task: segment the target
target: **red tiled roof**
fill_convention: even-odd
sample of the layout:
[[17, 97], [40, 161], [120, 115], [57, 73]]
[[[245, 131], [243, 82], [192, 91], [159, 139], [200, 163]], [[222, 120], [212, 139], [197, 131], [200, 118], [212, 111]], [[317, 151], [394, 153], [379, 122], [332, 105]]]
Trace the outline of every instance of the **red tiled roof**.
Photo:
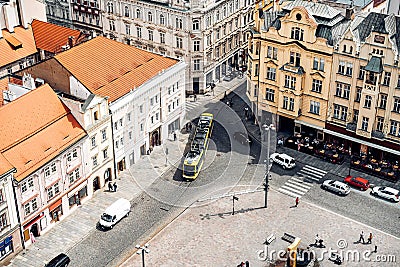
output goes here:
[[37, 53], [37, 51], [33, 35], [31, 25], [26, 29], [20, 26], [14, 28], [14, 32], [12, 33], [5, 29], [2, 30], [3, 37], [0, 40], [0, 67], [10, 64], [18, 60]]
[[0, 154], [0, 175], [4, 174], [13, 169], [14, 168], [10, 163], [2, 154], [1, 152]]
[[164, 70], [178, 63], [177, 60], [159, 55], [125, 44], [99, 36], [59, 54], [54, 57], [63, 66], [94, 94], [109, 97], [109, 101], [112, 102], [126, 94], [136, 87], [138, 87]]
[[46, 84], [22, 96], [10, 103], [0, 108], [0, 137], [0, 151], [4, 156], [17, 170], [15, 178], [19, 181], [55, 157], [62, 151], [70, 146], [86, 135], [83, 129], [72, 115], [67, 107], [60, 100], [49, 85]]
[[72, 42], [75, 44], [80, 42], [83, 35], [79, 30], [75, 30], [50, 23], [34, 19], [31, 24], [37, 48], [43, 50], [48, 51], [54, 53], [60, 52], [62, 50], [62, 46], [68, 44], [68, 37], [70, 36], [74, 37]]

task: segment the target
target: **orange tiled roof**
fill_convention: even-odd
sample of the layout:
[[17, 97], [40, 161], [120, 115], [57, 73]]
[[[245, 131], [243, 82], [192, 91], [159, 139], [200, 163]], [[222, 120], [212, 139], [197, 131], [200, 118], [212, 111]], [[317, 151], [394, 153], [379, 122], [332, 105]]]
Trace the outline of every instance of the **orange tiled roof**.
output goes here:
[[0, 79], [0, 107], [4, 105], [4, 100], [3, 91], [9, 90], [8, 89], [8, 77], [3, 77], [5, 78]]
[[14, 168], [10, 163], [2, 154], [1, 152], [0, 154], [0, 176], [5, 173], [13, 169]]
[[50, 23], [34, 19], [31, 24], [37, 48], [43, 50], [48, 51], [54, 53], [60, 52], [62, 48], [60, 48], [68, 43], [68, 37], [73, 36], [74, 38], [73, 43], [79, 42], [82, 34], [79, 30], [75, 30]]
[[3, 37], [0, 40], [0, 67], [2, 67], [18, 60], [37, 53], [37, 51], [35, 43], [31, 26], [26, 29], [20, 26], [14, 28], [14, 32], [12, 33], [5, 29], [2, 30]]
[[54, 92], [49, 85], [46, 84], [24, 95], [10, 103], [0, 108], [0, 137], [0, 150], [4, 156], [17, 170], [15, 178], [19, 181], [55, 157], [62, 151], [83, 137], [86, 133], [72, 115], [69, 110], [61, 101]]
[[159, 72], [172, 66], [179, 61], [159, 55], [147, 51], [100, 36], [99, 36], [53, 57], [94, 94], [109, 97], [109, 101], [112, 102], [126, 94], [132, 90], [158, 74]]

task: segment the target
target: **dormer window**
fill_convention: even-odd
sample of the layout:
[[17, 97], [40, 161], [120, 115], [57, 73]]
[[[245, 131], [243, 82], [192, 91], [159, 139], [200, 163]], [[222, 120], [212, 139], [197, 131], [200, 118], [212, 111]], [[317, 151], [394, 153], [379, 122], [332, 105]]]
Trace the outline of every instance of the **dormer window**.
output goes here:
[[291, 39], [300, 40], [298, 41], [303, 41], [304, 34], [304, 30], [299, 28], [300, 27], [292, 27], [291, 32]]
[[94, 114], [94, 119], [96, 122], [99, 118], [98, 117], [98, 111], [95, 111]]

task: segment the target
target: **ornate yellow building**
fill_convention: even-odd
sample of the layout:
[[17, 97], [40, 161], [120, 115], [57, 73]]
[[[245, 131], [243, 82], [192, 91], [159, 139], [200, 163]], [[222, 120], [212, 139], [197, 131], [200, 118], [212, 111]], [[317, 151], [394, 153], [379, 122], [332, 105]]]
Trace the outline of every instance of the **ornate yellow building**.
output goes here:
[[333, 49], [339, 39], [334, 36], [340, 36], [344, 31], [349, 21], [337, 10], [326, 5], [307, 1], [297, 0], [284, 6], [278, 11], [262, 9], [264, 2], [256, 3], [255, 18], [255, 26], [251, 33], [249, 41], [248, 96], [252, 104], [253, 111], [257, 114], [258, 122], [263, 123], [274, 123], [281, 130], [287, 130], [291, 132], [313, 132], [319, 139], [323, 139], [323, 130], [326, 120], [330, 83]]

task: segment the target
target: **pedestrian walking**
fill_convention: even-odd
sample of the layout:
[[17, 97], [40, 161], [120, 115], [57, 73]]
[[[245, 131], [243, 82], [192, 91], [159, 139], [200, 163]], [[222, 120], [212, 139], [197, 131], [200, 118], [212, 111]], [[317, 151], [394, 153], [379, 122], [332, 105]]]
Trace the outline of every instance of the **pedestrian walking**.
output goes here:
[[370, 233], [368, 239], [367, 240], [367, 244], [371, 244], [372, 242], [372, 237], [373, 239], [372, 233]]
[[364, 237], [364, 233], [365, 232], [361, 231], [359, 241], [358, 240], [359, 244], [361, 241], [364, 245], [365, 242]]
[[198, 101], [197, 100], [197, 96], [198, 95], [194, 94], [194, 102]]
[[113, 185], [114, 191], [115, 193], [117, 190], [117, 185], [115, 181]]
[[297, 207], [299, 203], [299, 197], [296, 197], [295, 202], [295, 207]]
[[108, 186], [109, 192], [113, 191], [113, 187], [111, 181], [108, 183]]
[[226, 90], [224, 93], [224, 99], [227, 97]]
[[377, 245], [375, 245], [374, 249], [374, 253], [377, 253]]
[[178, 140], [177, 139], [177, 136], [175, 131], [173, 134], [174, 141]]
[[315, 239], [315, 245], [317, 245], [320, 239], [318, 234], [316, 234]]

